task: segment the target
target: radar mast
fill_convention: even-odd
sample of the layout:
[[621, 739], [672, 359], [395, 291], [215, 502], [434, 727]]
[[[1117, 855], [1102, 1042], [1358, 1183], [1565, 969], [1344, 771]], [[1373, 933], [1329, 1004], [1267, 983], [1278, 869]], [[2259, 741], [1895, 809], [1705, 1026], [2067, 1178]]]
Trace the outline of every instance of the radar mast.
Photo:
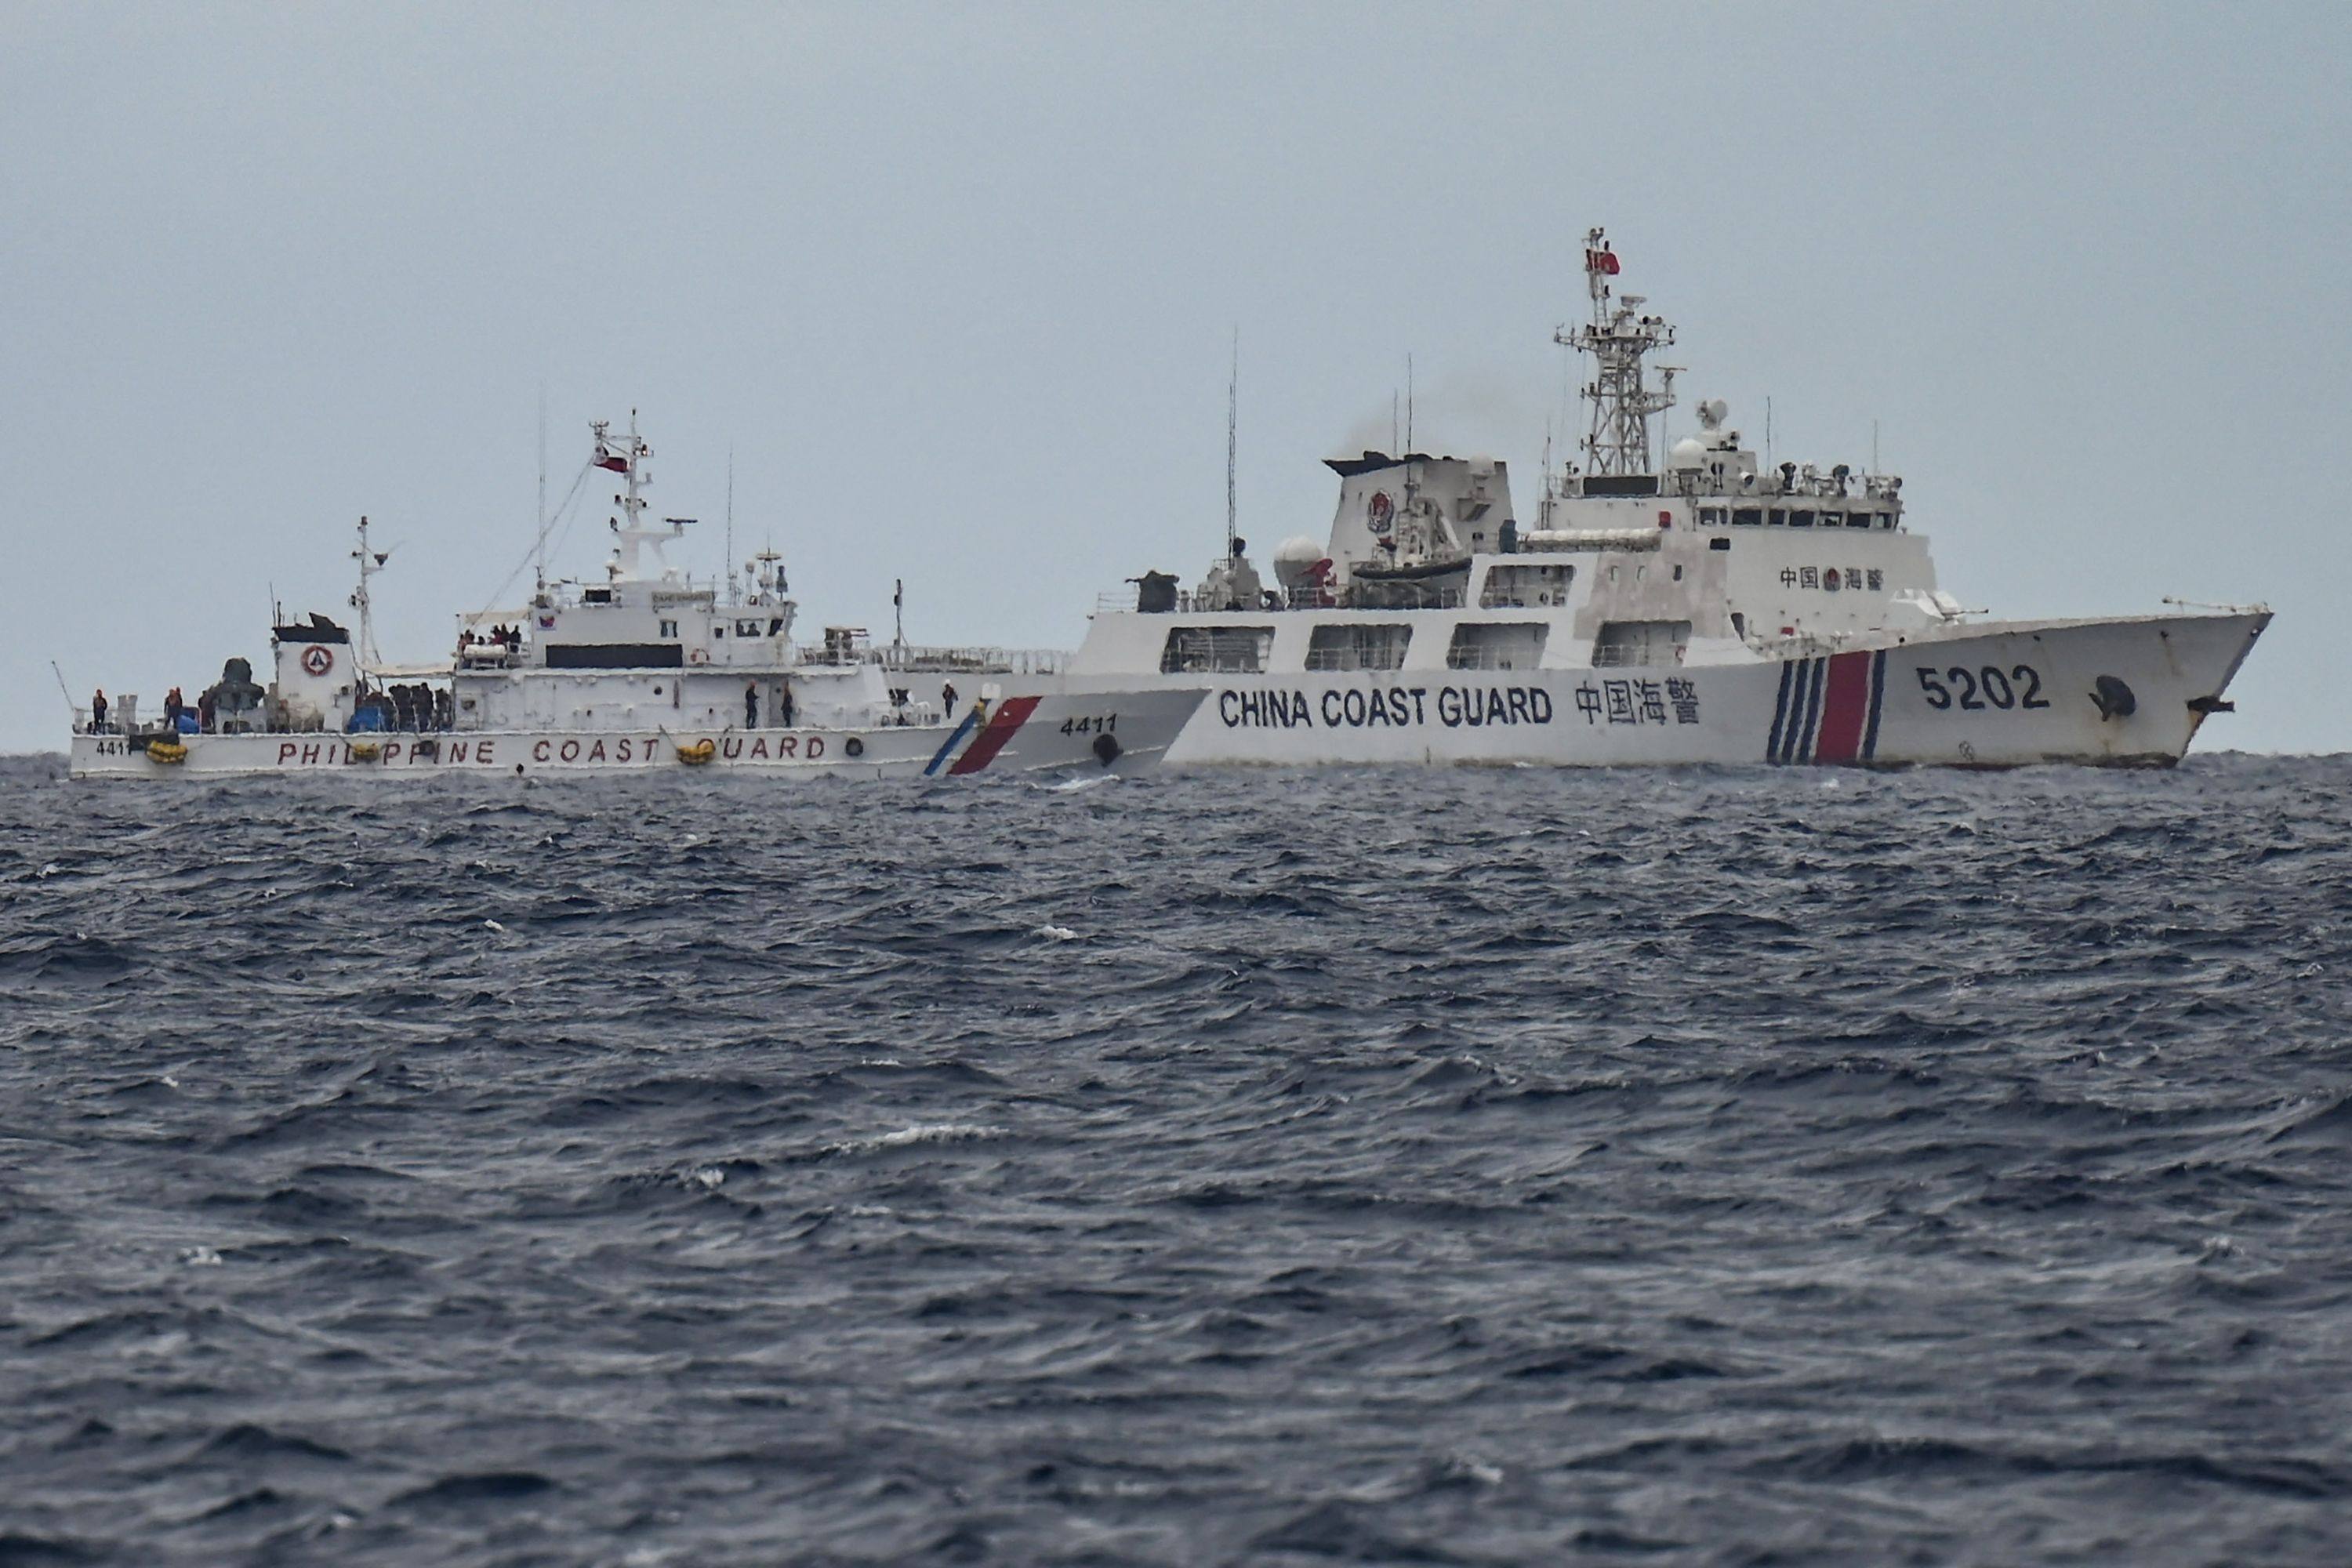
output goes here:
[[385, 568], [391, 551], [374, 552], [370, 545], [368, 534], [370, 522], [363, 514], [357, 524], [357, 547], [351, 554], [359, 566], [358, 586], [347, 601], [357, 613], [358, 627], [356, 653], [362, 673], [382, 662], [373, 637], [370, 579]]
[[607, 566], [608, 580], [616, 583], [641, 581], [640, 546], [651, 545], [665, 579], [672, 575], [662, 554], [663, 543], [682, 536], [687, 519], [667, 519], [667, 529], [644, 528], [640, 516], [647, 503], [639, 491], [651, 477], [644, 471], [643, 461], [652, 456], [652, 448], [636, 432], [636, 412], [632, 409], [629, 432], [617, 437], [611, 435], [608, 421], [591, 421], [594, 447], [593, 466], [623, 475], [625, 492], [614, 497], [623, 514], [608, 521], [616, 542]]
[[1621, 264], [1598, 226], [1586, 236], [1585, 263], [1592, 315], [1588, 324], [1555, 331], [1556, 342], [1593, 355], [1596, 376], [1581, 389], [1581, 397], [1593, 405], [1590, 430], [1583, 441], [1588, 474], [1604, 476], [1654, 474], [1649, 419], [1674, 405], [1673, 380], [1679, 367], [1660, 366], [1661, 384], [1654, 391], [1646, 382], [1646, 355], [1675, 342], [1674, 328], [1662, 318], [1640, 313], [1645, 297], [1616, 294], [1609, 280], [1619, 275]]

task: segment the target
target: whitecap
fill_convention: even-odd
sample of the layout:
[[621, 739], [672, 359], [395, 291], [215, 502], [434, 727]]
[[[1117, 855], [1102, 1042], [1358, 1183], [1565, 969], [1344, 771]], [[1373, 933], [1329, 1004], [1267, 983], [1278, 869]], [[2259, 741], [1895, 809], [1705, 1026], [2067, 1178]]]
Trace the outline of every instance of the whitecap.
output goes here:
[[988, 1125], [965, 1123], [929, 1123], [917, 1124], [887, 1132], [840, 1142], [827, 1146], [826, 1153], [858, 1153], [922, 1144], [982, 1141], [1005, 1135], [1005, 1128]]

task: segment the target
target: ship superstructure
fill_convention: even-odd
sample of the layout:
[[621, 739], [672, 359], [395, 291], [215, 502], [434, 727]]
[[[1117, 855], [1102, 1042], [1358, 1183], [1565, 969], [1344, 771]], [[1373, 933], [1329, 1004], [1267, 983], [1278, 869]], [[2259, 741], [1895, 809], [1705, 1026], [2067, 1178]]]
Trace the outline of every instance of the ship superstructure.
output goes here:
[[1269, 584], [1235, 542], [1190, 591], [1158, 571], [1099, 607], [1067, 676], [1078, 687], [1149, 678], [1203, 687], [1210, 697], [1169, 755], [1186, 762], [1433, 761], [1581, 763], [1768, 761], [1997, 765], [2045, 761], [2168, 763], [2180, 757], [2270, 616], [2261, 606], [2118, 619], [2008, 622], [1975, 618], [1938, 586], [1927, 540], [1908, 524], [1900, 477], [1838, 464], [1760, 463], [1718, 400], [1696, 406], [1696, 431], [1657, 453], [1653, 427], [1675, 401], [1674, 369], [1649, 363], [1675, 335], [1643, 297], [1618, 292], [1622, 261], [1598, 228], [1583, 247], [1590, 319], [1554, 336], [1591, 363], [1581, 460], [1545, 473], [1533, 521], [1517, 517], [1502, 460], [1371, 451], [1329, 461], [1340, 495], [1327, 539], [1291, 538], [1275, 551]]

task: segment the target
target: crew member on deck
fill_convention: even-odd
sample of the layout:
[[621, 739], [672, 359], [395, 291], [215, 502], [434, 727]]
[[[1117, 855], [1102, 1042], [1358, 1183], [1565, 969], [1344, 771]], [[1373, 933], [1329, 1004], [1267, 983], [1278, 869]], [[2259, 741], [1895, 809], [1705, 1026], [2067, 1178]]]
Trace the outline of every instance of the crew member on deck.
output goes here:
[[757, 687], [755, 683], [747, 685], [744, 700], [746, 729], [758, 729], [758, 711], [759, 702]]
[[91, 728], [93, 733], [102, 733], [106, 731], [109, 709], [108, 698], [101, 688], [94, 691], [91, 706], [92, 721]]
[[944, 717], [951, 721], [955, 719], [957, 710], [958, 693], [951, 682], [943, 683], [942, 693], [942, 712]]
[[782, 726], [788, 729], [793, 727], [795, 721], [796, 703], [793, 690], [788, 680], [780, 689], [779, 716]]

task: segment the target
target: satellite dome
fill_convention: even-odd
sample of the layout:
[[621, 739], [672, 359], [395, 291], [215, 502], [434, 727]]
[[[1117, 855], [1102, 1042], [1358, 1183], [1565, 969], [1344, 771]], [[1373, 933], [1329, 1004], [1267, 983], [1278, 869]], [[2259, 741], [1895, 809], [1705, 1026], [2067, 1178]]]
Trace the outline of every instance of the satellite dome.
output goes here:
[[1315, 582], [1318, 566], [1328, 571], [1326, 548], [1322, 543], [1307, 536], [1298, 535], [1285, 540], [1276, 549], [1274, 559], [1275, 575], [1284, 588], [1296, 593]]
[[1668, 454], [1668, 468], [1678, 470], [1701, 468], [1706, 465], [1707, 448], [1705, 444], [1696, 437], [1685, 437], [1674, 444]]

